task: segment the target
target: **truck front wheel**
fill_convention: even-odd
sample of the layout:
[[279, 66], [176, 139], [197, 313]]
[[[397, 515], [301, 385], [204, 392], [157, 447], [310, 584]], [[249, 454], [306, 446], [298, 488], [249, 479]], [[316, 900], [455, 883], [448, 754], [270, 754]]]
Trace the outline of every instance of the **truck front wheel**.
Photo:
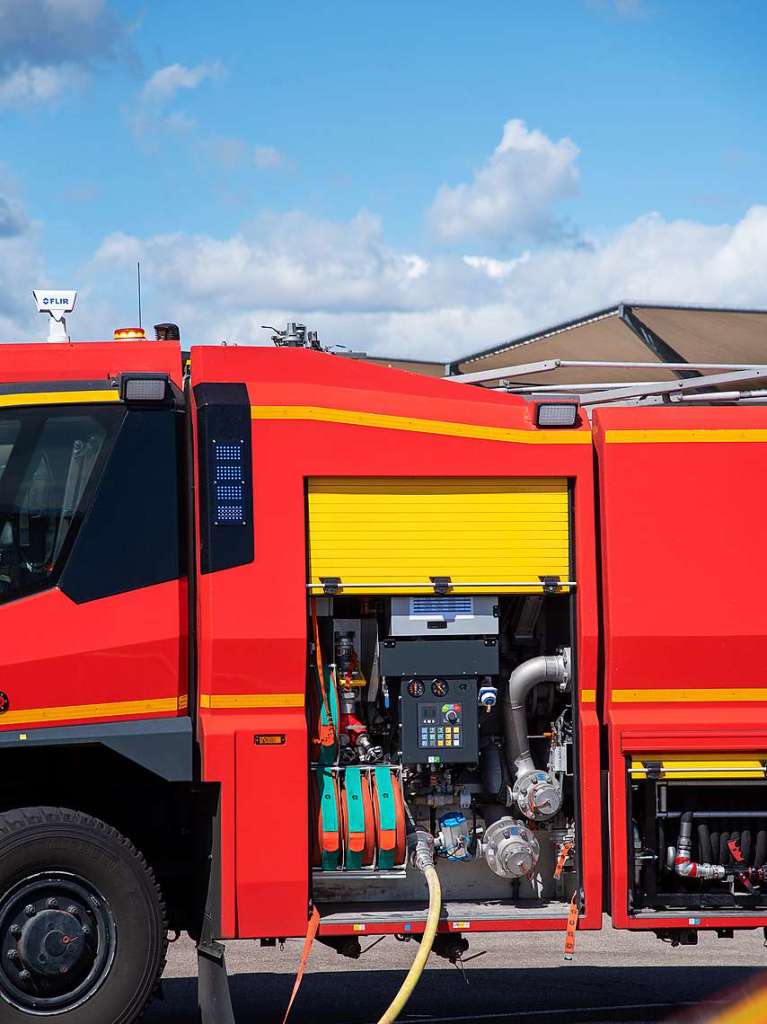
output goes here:
[[65, 1024], [129, 1024], [137, 1018], [150, 998], [163, 968], [168, 939], [162, 897], [150, 868], [129, 840], [102, 821], [71, 809], [29, 806], [0, 814], [0, 1023], [18, 1024], [36, 1017], [53, 1017]]

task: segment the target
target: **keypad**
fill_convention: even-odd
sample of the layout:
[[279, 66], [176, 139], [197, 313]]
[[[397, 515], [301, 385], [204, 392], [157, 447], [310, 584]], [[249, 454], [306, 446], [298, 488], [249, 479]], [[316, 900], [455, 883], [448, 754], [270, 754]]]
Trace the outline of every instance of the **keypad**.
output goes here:
[[420, 749], [458, 748], [462, 747], [463, 704], [459, 703], [447, 703], [439, 705], [420, 703], [418, 707], [419, 717], [419, 745]]

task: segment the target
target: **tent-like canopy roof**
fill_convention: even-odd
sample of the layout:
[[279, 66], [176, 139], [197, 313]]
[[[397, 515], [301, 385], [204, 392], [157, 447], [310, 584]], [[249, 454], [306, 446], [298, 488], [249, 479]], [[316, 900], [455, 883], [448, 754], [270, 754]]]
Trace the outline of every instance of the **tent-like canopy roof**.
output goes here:
[[[521, 366], [552, 359], [604, 362], [643, 363], [643, 367], [562, 367], [536, 374], [524, 374], [515, 379], [512, 369], [505, 377], [522, 385], [548, 385], [633, 382], [669, 380], [717, 371], [685, 369], [684, 364], [767, 364], [767, 310], [754, 310], [623, 302], [611, 307], [467, 355], [450, 364], [451, 374], [466, 374], [506, 367]], [[659, 363], [681, 364], [673, 369], [661, 369]]]

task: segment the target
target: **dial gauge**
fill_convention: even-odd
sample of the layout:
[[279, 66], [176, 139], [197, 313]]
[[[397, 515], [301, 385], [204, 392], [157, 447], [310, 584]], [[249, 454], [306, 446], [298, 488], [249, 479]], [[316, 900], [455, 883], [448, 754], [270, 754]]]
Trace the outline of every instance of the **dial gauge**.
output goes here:
[[425, 686], [422, 680], [418, 679], [412, 679], [409, 683], [407, 689], [410, 696], [416, 698], [422, 697], [425, 691]]

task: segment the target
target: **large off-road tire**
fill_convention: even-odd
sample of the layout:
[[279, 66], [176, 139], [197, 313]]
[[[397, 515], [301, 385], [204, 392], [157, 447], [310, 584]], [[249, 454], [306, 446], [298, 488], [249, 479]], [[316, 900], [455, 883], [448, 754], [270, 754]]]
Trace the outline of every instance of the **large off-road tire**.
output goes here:
[[167, 926], [161, 894], [150, 867], [128, 839], [100, 820], [74, 810], [51, 807], [26, 807], [0, 814], [0, 1024], [48, 1020], [62, 1024], [129, 1024], [137, 1019], [151, 997], [163, 968], [167, 943]]

